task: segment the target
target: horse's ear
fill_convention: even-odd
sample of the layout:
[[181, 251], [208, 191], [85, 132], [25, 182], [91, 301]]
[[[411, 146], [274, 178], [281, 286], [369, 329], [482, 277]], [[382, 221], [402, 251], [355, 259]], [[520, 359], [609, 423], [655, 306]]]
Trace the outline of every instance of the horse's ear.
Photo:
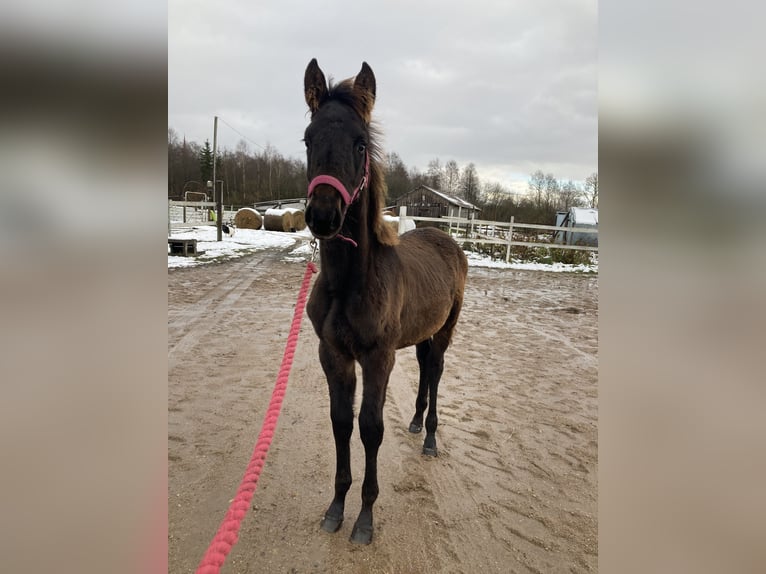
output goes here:
[[310, 61], [307, 67], [304, 78], [304, 93], [306, 102], [312, 114], [316, 112], [328, 91], [325, 77], [318, 65], [316, 58]]
[[362, 67], [354, 82], [354, 91], [363, 108], [365, 119], [369, 122], [376, 95], [376, 83], [374, 73], [367, 63], [363, 62]]

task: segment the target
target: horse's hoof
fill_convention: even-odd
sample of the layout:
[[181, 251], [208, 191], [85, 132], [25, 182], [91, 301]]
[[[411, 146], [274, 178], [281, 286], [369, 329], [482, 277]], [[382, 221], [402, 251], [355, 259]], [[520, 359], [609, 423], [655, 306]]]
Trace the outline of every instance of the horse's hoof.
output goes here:
[[411, 423], [409, 427], [409, 432], [413, 433], [414, 434], [420, 433], [422, 430], [422, 424]]
[[351, 542], [357, 544], [364, 544], [366, 545], [371, 543], [373, 535], [373, 530], [372, 526], [361, 526], [355, 525], [352, 532], [350, 539]]
[[321, 522], [321, 529], [326, 532], [333, 533], [337, 532], [340, 528], [343, 522], [343, 517], [333, 517], [329, 515], [325, 515]]
[[434, 445], [434, 447], [425, 447], [424, 445], [422, 453], [425, 455], [430, 456], [437, 457], [437, 449]]

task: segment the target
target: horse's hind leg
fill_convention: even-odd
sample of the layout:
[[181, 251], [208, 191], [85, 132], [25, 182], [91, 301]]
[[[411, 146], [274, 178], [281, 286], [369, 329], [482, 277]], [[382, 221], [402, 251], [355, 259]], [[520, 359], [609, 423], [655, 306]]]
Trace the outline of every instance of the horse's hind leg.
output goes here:
[[416, 345], [416, 354], [419, 366], [419, 387], [415, 407], [415, 414], [410, 424], [409, 429], [410, 433], [421, 433], [423, 425], [423, 415], [428, 404], [428, 378], [427, 380], [428, 368], [426, 365], [426, 360], [429, 354], [431, 347], [431, 338], [421, 342]]
[[[426, 437], [424, 442], [423, 453], [432, 456], [437, 456], [435, 434], [438, 423], [437, 410], [437, 398], [438, 386], [443, 370], [444, 362], [443, 358], [446, 347], [443, 343], [445, 337], [440, 337], [437, 343], [436, 336], [417, 344], [416, 352], [420, 370], [418, 391], [415, 414], [410, 424], [409, 430], [413, 433], [419, 433], [423, 426], [423, 416], [427, 406], [428, 410], [426, 418]], [[445, 341], [449, 342], [449, 335]]]
[[436, 335], [430, 347], [428, 355], [425, 361], [426, 371], [426, 377], [428, 384], [428, 409], [425, 422], [426, 430], [426, 435], [423, 448], [423, 454], [431, 456], [437, 456], [436, 440], [435, 433], [438, 425], [437, 404], [438, 386], [443, 372], [444, 362], [444, 353], [447, 347], [437, 343]]
[[[423, 454], [431, 456], [437, 456], [437, 450], [435, 433], [438, 425], [437, 404], [438, 388], [444, 366], [444, 354], [450, 343], [453, 331], [456, 325], [463, 298], [459, 298], [454, 302], [452, 310], [445, 325], [431, 338], [427, 353], [424, 352], [424, 359], [420, 361], [421, 369], [421, 386], [419, 390], [418, 401], [420, 401], [423, 390], [423, 381], [427, 381], [428, 395], [428, 410], [425, 421], [426, 433], [423, 449]], [[416, 416], [419, 403], [416, 406]]]
[[328, 532], [337, 532], [343, 523], [345, 498], [352, 482], [350, 463], [350, 439], [353, 429], [353, 406], [356, 378], [353, 360], [341, 356], [330, 349], [325, 343], [321, 342], [319, 350], [320, 361], [327, 377], [330, 397], [330, 411], [336, 450], [335, 494], [332, 502], [328, 508], [321, 523], [321, 528]]

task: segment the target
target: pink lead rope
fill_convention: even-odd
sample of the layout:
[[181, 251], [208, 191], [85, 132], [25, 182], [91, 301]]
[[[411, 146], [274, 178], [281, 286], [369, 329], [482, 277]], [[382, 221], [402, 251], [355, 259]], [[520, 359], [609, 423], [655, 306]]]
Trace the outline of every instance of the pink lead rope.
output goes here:
[[282, 362], [270, 403], [249, 464], [235, 496], [231, 503], [226, 515], [210, 544], [197, 569], [195, 574], [218, 574], [227, 556], [236, 542], [242, 521], [250, 505], [273, 437], [285, 392], [300, 330], [301, 319], [306, 302], [311, 276], [317, 269], [312, 257], [305, 271], [294, 313], [292, 324]]

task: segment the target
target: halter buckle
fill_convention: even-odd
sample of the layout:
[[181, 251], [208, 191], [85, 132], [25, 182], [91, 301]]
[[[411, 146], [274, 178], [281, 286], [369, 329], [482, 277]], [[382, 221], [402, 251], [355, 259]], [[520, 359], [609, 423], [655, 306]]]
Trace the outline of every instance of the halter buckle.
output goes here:
[[315, 260], [316, 254], [318, 246], [318, 243], [315, 237], [310, 242], [310, 246], [312, 250], [310, 261], [312, 264]]

